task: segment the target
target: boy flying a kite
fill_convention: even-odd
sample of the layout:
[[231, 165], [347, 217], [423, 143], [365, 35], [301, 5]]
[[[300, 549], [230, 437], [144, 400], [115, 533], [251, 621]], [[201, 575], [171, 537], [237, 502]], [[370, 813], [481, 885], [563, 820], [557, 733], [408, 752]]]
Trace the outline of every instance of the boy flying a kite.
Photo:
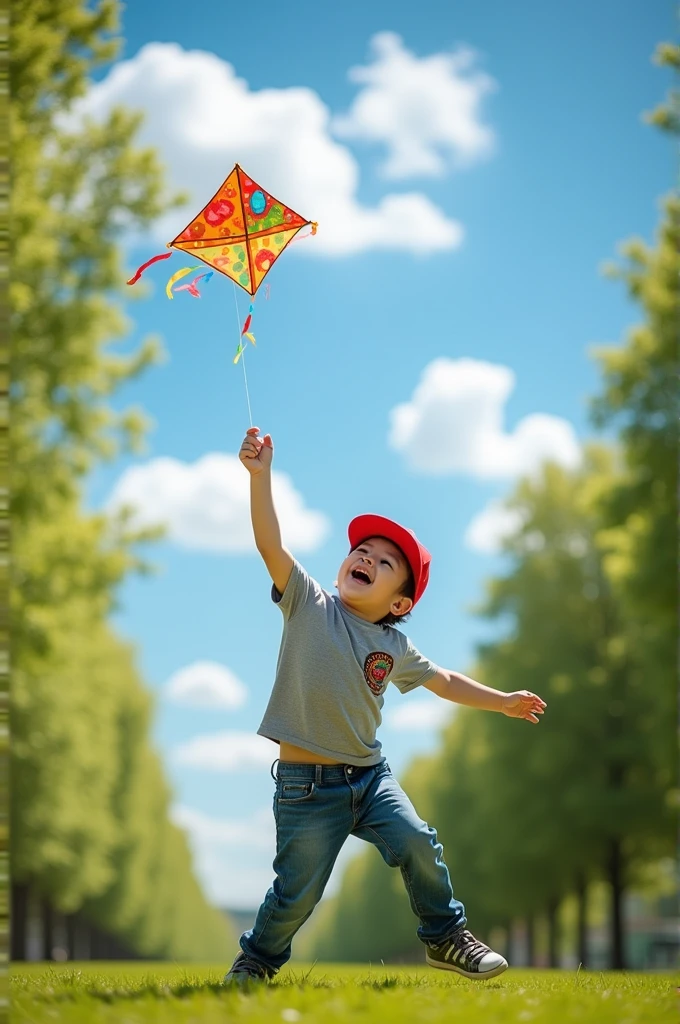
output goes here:
[[272, 597], [283, 613], [284, 627], [274, 687], [258, 733], [280, 744], [274, 807], [277, 832], [276, 877], [259, 910], [253, 927], [240, 937], [241, 949], [224, 981], [234, 986], [272, 978], [290, 958], [292, 939], [321, 898], [338, 854], [350, 833], [376, 845], [387, 864], [401, 869], [413, 911], [421, 921], [416, 934], [426, 946], [426, 963], [474, 979], [491, 979], [507, 969], [507, 961], [468, 931], [464, 905], [455, 898], [437, 832], [420, 818], [391, 772], [376, 738], [385, 688], [391, 680], [403, 694], [421, 685], [443, 699], [537, 723], [547, 704], [540, 697], [525, 690], [505, 694], [453, 671], [442, 669], [421, 655], [396, 625], [409, 614], [427, 587], [431, 557], [413, 532], [382, 516], [360, 515], [349, 524], [350, 552], [338, 569], [337, 596], [324, 591], [283, 546], [271, 489], [272, 440], [255, 426], [246, 432], [239, 458], [250, 474], [251, 514], [256, 544], [273, 581]]

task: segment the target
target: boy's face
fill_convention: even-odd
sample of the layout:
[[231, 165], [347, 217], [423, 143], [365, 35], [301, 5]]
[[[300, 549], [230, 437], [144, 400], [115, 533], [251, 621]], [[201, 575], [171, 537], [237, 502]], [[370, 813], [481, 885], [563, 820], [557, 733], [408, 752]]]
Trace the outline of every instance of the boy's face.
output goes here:
[[397, 546], [385, 538], [375, 537], [365, 541], [352, 551], [343, 562], [338, 572], [337, 585], [341, 601], [350, 611], [371, 622], [377, 622], [390, 612], [395, 615], [404, 615], [412, 609], [413, 600], [399, 593], [408, 579], [409, 569], [405, 557]]

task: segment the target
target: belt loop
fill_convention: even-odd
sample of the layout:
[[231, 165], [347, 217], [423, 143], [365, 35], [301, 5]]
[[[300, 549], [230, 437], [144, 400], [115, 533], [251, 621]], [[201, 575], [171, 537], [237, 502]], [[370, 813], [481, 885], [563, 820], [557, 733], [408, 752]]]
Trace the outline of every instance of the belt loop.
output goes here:
[[316, 786], [321, 786], [322, 782], [322, 773], [323, 769], [321, 764], [315, 764], [315, 782]]
[[273, 771], [274, 765], [276, 765], [281, 760], [278, 758], [274, 760], [274, 761], [270, 767], [270, 774], [274, 781], [277, 782], [277, 779]]

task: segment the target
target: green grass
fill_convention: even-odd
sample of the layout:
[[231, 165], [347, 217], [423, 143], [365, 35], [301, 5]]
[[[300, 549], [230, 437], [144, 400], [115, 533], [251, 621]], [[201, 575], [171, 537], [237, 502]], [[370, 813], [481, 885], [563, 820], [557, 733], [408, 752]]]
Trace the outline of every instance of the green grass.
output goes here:
[[669, 973], [655, 974], [511, 970], [487, 982], [471, 982], [456, 975], [419, 965], [400, 967], [377, 965], [287, 965], [272, 983], [249, 994], [227, 991], [219, 987], [225, 966], [134, 963], [85, 963], [61, 965], [14, 965], [11, 970], [12, 1021], [34, 1024], [222, 1024], [233, 1021], [251, 1024], [335, 1024], [445, 1024], [636, 1024], [677, 1021], [680, 978]]

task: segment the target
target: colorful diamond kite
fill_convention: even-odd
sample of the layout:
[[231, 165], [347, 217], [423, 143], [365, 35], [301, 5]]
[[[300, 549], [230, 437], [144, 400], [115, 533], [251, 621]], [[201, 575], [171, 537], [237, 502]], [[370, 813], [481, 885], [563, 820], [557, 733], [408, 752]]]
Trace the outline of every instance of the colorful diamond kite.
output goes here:
[[236, 164], [234, 168], [215, 195], [205, 207], [169, 245], [185, 251], [230, 278], [253, 296], [271, 267], [302, 227], [309, 226], [316, 232], [316, 224], [305, 219], [263, 189]]

